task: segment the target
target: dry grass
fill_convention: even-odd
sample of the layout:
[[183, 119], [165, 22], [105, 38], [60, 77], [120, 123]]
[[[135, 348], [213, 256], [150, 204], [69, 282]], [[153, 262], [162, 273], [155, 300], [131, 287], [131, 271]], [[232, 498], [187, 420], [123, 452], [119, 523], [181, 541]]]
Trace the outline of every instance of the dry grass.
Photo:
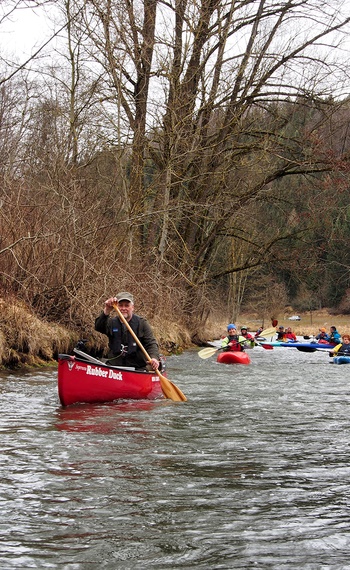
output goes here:
[[[59, 353], [71, 353], [80, 336], [79, 334], [59, 325], [41, 320], [31, 313], [25, 304], [14, 299], [0, 299], [0, 368], [18, 368], [26, 366], [41, 366], [55, 363]], [[163, 354], [177, 353], [192, 344], [189, 332], [185, 330], [177, 323], [169, 323], [163, 321], [156, 315], [151, 324]], [[107, 351], [108, 343], [105, 336], [95, 332], [92, 324], [90, 332], [86, 335], [88, 339], [87, 348], [92, 355], [101, 356]]]
[[159, 344], [161, 351], [164, 355], [167, 355], [181, 352], [183, 348], [192, 346], [190, 334], [178, 323], [171, 323], [162, 321], [156, 317], [152, 321], [151, 325], [155, 336]]
[[57, 325], [40, 320], [34, 315], [30, 313], [25, 305], [14, 300], [13, 301], [0, 299], [0, 366], [11, 368], [25, 366], [46, 365], [54, 361], [59, 352], [67, 352], [76, 341], [73, 334], [66, 329]]

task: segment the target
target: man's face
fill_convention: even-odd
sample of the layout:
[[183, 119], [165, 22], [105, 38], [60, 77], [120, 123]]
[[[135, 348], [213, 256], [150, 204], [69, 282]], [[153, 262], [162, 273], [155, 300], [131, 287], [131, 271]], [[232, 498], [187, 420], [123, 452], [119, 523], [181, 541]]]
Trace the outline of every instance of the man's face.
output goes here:
[[134, 304], [129, 301], [125, 300], [122, 300], [118, 302], [118, 307], [120, 311], [124, 317], [127, 321], [130, 320], [133, 314]]

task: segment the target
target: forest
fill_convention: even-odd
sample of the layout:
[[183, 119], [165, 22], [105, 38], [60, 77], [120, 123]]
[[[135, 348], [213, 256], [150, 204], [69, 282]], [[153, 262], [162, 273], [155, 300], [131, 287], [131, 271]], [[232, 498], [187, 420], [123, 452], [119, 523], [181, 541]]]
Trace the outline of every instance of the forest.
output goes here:
[[213, 319], [236, 320], [243, 310], [269, 316], [291, 305], [296, 312], [328, 307], [338, 314], [350, 313], [350, 272], [349, 135], [350, 113], [349, 84], [349, 19], [345, 2], [309, 0], [104, 0], [8, 1], [1, 4], [0, 27], [19, 10], [45, 10], [53, 29], [52, 39], [22, 61], [0, 42], [0, 213], [1, 217], [0, 282], [2, 345], [18, 349], [20, 342], [8, 335], [15, 322], [22, 328], [21, 317], [3, 307], [23, 307], [38, 322], [54, 326], [53, 344], [61, 331], [67, 345], [75, 334], [89, 336], [98, 348], [102, 341], [90, 331], [105, 299], [121, 290], [134, 293], [136, 312], [147, 316], [164, 345], [168, 339], [197, 340]]

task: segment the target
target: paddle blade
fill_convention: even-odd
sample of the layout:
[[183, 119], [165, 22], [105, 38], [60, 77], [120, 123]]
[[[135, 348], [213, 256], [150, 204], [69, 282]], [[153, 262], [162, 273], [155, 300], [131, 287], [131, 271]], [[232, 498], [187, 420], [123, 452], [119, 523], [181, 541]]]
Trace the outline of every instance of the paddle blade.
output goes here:
[[205, 359], [206, 359], [214, 355], [219, 349], [220, 348], [208, 347], [201, 350], [197, 353], [200, 358]]
[[186, 397], [180, 389], [174, 384], [170, 381], [157, 370], [158, 375], [160, 380], [161, 388], [165, 397], [174, 401], [187, 401]]
[[276, 328], [272, 327], [269, 328], [264, 330], [260, 333], [259, 332], [259, 336], [264, 337], [268, 336], [272, 336], [272, 335], [276, 334]]
[[266, 350], [273, 350], [273, 346], [268, 344], [260, 344], [259, 342], [259, 345], [263, 347]]

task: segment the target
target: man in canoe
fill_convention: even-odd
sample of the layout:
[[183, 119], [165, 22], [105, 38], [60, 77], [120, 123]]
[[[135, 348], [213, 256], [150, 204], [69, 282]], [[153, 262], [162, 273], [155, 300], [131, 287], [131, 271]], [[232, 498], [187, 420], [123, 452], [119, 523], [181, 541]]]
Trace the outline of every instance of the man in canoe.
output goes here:
[[227, 327], [227, 336], [223, 339], [221, 343], [221, 347], [226, 351], [243, 351], [244, 349], [243, 345], [245, 342], [245, 337], [237, 334], [236, 326], [233, 324], [229, 324]]
[[[119, 366], [132, 367], [138, 370], [157, 370], [160, 366], [160, 360], [158, 344], [153, 334], [153, 332], [147, 320], [140, 316], [134, 314], [134, 302], [133, 295], [127, 292], [121, 292], [105, 301], [104, 309], [95, 321], [95, 330], [107, 336], [109, 340], [109, 350], [107, 363], [113, 366]], [[113, 310], [113, 304], [117, 305], [121, 313], [151, 358], [149, 363], [144, 354], [129, 331], [117, 316], [111, 318], [110, 314]]]

